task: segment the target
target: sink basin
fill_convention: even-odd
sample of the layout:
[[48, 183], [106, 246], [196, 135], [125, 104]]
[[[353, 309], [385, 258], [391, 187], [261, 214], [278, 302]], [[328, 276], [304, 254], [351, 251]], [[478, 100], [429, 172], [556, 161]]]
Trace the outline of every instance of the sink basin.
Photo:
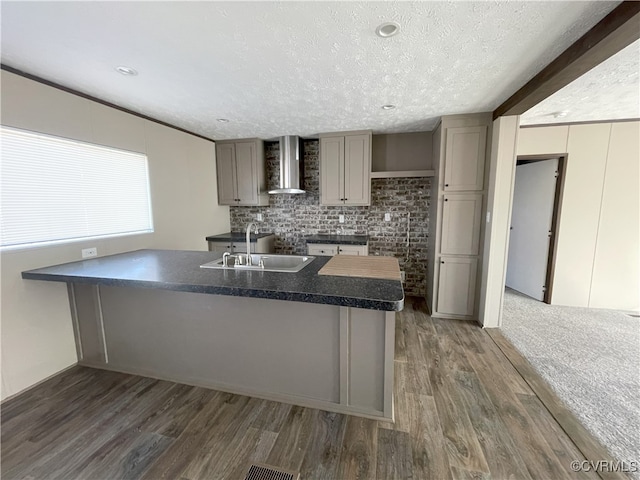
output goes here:
[[228, 259], [228, 266], [224, 267], [222, 257], [213, 261], [199, 266], [202, 268], [207, 268], [231, 270], [252, 270], [274, 272], [284, 272], [293, 273], [298, 272], [312, 262], [316, 257], [310, 256], [264, 254], [251, 254], [252, 266], [236, 263], [236, 257], [231, 255]]

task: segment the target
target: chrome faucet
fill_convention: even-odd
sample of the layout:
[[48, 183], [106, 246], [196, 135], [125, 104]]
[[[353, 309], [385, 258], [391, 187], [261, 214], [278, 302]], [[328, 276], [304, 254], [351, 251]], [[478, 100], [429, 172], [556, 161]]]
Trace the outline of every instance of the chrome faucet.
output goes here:
[[251, 231], [251, 227], [253, 227], [257, 229], [256, 225], [252, 222], [248, 224], [246, 231], [246, 242], [247, 260], [246, 265], [250, 266], [252, 265], [251, 254], [251, 244], [250, 239]]

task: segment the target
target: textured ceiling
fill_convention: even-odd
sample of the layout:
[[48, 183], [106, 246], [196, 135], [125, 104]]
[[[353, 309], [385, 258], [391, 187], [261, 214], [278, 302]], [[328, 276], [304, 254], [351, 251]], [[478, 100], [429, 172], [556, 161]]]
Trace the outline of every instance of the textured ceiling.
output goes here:
[[[621, 51], [529, 110], [521, 116], [521, 125], [584, 121], [640, 118], [640, 41], [636, 41]], [[558, 112], [567, 113], [562, 117], [555, 117]]]
[[[287, 133], [308, 136], [327, 131], [370, 129], [377, 133], [431, 130], [440, 115], [491, 111], [615, 7], [618, 2], [499, 2], [18, 2], [2, 1], [2, 63], [215, 139], [253, 137], [270, 138]], [[400, 35], [384, 39], [374, 35], [375, 27], [386, 20], [400, 23]], [[137, 77], [125, 77], [113, 71], [116, 65], [127, 65], [140, 71]], [[383, 104], [397, 104], [396, 110], [381, 110]], [[216, 122], [216, 118], [229, 118], [229, 123]]]

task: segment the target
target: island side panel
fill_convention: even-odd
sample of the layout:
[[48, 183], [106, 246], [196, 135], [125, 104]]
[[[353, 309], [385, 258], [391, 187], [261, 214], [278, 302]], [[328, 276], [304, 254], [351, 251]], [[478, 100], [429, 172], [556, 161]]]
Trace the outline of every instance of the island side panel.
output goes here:
[[348, 375], [349, 381], [347, 398], [350, 406], [363, 412], [380, 415], [384, 413], [385, 387], [385, 362], [386, 312], [382, 311], [353, 308], [348, 308], [347, 316], [349, 323], [349, 360]]
[[101, 287], [100, 295], [108, 355], [108, 368], [209, 386], [217, 389], [282, 397], [301, 397], [333, 403], [339, 403], [339, 307], [324, 305], [252, 298], [212, 295], [161, 290], [112, 287]]

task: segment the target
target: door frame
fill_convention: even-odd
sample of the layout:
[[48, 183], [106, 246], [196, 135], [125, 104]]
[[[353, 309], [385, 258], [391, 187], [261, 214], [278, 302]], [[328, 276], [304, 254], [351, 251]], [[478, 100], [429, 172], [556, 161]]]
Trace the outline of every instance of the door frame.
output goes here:
[[[551, 238], [547, 259], [545, 286], [545, 290], [543, 298], [543, 303], [550, 304], [552, 295], [554, 274], [555, 272], [555, 262], [557, 254], [558, 236], [558, 229], [561, 212], [562, 203], [568, 158], [568, 153], [563, 153], [559, 154], [518, 155], [516, 158], [516, 163], [515, 167], [526, 164], [558, 158], [558, 163], [556, 184], [553, 203], [553, 209], [551, 227]], [[512, 190], [512, 203], [514, 193]]]

